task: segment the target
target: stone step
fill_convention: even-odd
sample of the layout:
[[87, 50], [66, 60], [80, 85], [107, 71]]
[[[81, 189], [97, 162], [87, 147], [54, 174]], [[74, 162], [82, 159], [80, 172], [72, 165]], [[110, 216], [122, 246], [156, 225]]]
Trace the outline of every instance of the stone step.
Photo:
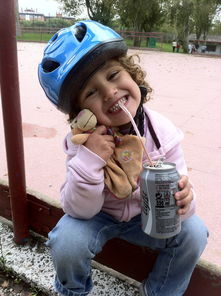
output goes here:
[[[0, 263], [5, 268], [9, 269], [24, 281], [37, 288], [41, 291], [51, 296], [55, 296], [59, 295], [53, 290], [53, 282], [55, 274], [49, 250], [44, 243], [46, 239], [33, 233], [32, 236], [25, 245], [17, 245], [13, 240], [13, 233], [11, 223], [7, 220], [1, 218], [0, 227]], [[92, 274], [94, 285], [92, 292], [88, 295], [93, 296], [101, 295], [116, 296], [139, 296], [138, 288], [140, 283], [112, 269], [106, 267], [94, 261], [92, 263]]]

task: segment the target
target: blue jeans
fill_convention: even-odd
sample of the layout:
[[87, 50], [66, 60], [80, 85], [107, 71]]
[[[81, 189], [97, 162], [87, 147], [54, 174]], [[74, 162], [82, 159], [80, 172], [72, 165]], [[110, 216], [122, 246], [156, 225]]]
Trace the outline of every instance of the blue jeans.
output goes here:
[[64, 215], [55, 227], [49, 234], [49, 239], [47, 243], [51, 250], [54, 266], [56, 271], [55, 288], [60, 294], [70, 296], [85, 296], [90, 292], [93, 286], [91, 278], [91, 259], [102, 250], [102, 248], [107, 241], [115, 237], [120, 238], [134, 244], [142, 246], [146, 246], [160, 251], [153, 269], [144, 283], [144, 288], [149, 296], [176, 296], [183, 295], [187, 287], [195, 266], [207, 243], [207, 229], [201, 219], [195, 215], [189, 218], [182, 223], [182, 229], [180, 233], [174, 237], [169, 239], [154, 239], [144, 233], [141, 228], [141, 218], [139, 214], [128, 222], [120, 222], [104, 212], [101, 212], [89, 220], [76, 219], [68, 215]]

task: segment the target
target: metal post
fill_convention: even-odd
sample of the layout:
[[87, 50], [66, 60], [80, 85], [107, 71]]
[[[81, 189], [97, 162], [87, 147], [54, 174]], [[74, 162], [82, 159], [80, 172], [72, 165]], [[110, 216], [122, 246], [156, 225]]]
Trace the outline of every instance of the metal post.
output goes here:
[[0, 80], [2, 104], [5, 137], [7, 156], [7, 160], [9, 179], [10, 199], [14, 232], [14, 239], [16, 243], [23, 243], [28, 236], [28, 228], [27, 209], [25, 180], [24, 157], [22, 133], [22, 125], [20, 104], [18, 70], [16, 34], [16, 21], [15, 0], [0, 0], [0, 34], [1, 38], [0, 47]]

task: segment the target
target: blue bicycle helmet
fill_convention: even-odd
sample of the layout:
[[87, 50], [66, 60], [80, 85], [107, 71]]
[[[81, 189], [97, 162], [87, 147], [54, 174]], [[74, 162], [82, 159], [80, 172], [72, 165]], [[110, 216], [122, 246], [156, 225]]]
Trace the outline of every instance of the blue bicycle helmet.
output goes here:
[[124, 42], [122, 37], [110, 28], [94, 21], [88, 20], [79, 22], [70, 27], [62, 29], [53, 36], [48, 43], [45, 49], [43, 58], [38, 68], [38, 75], [40, 83], [50, 101], [54, 103], [63, 113], [70, 113], [73, 109], [79, 92], [84, 84], [97, 69], [105, 63], [108, 59], [125, 55], [127, 51], [127, 47]]

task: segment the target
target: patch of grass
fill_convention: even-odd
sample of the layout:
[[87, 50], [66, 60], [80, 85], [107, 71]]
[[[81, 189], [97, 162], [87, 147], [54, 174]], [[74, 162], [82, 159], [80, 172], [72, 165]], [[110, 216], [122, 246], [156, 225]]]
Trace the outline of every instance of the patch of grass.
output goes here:
[[[171, 53], [173, 52], [172, 49], [171, 43], [157, 43], [157, 49], [158, 47], [161, 51], [166, 52], [171, 52]], [[183, 49], [181, 47], [179, 50], [179, 53], [183, 53]]]
[[19, 36], [17, 36], [17, 40], [24, 41], [28, 41], [32, 42], [30, 41], [39, 42], [48, 42], [53, 35], [52, 34], [44, 33], [23, 33]]
[[172, 52], [172, 48], [170, 42], [169, 44], [167, 43], [158, 43], [157, 42], [156, 47], [165, 52]]
[[[36, 42], [48, 42], [51, 38], [53, 35], [54, 34], [44, 33], [38, 33], [32, 32], [34, 33], [25, 32], [27, 33], [23, 33], [19, 36], [17, 36], [17, 40], [23, 41]], [[144, 38], [141, 42], [139, 49], [140, 48], [155, 48], [164, 52], [172, 52], [172, 48], [171, 43], [167, 43], [157, 42], [156, 40], [155, 47], [149, 47], [146, 40]], [[129, 39], [125, 39], [128, 47], [134, 47], [134, 41], [135, 40], [127, 38]], [[182, 49], [180, 49], [180, 53], [183, 53]]]

